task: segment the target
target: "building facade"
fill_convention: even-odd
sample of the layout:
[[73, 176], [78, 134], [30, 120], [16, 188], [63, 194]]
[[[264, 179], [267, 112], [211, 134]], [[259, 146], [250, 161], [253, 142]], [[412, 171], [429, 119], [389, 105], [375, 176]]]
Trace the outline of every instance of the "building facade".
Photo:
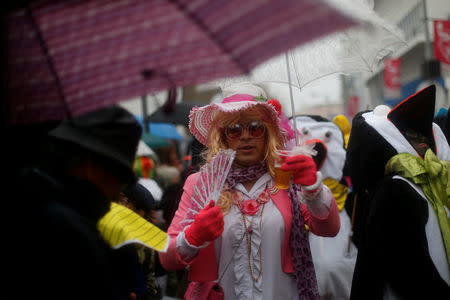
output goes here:
[[436, 111], [441, 107], [449, 108], [450, 102], [448, 89], [450, 85], [450, 74], [438, 73], [434, 68], [431, 73], [426, 70], [433, 58], [433, 20], [450, 20], [450, 1], [446, 0], [374, 0], [374, 9], [379, 15], [399, 27], [403, 31], [406, 45], [400, 49], [396, 53], [392, 53], [390, 57], [401, 59], [401, 96], [396, 99], [386, 98], [384, 92], [384, 85], [383, 62], [378, 66], [375, 71], [369, 74], [354, 75], [348, 78], [344, 78], [343, 83], [346, 93], [345, 97], [346, 101], [355, 94], [359, 100], [359, 110], [371, 108], [381, 104], [385, 104], [392, 107], [429, 83], [435, 83], [437, 87], [437, 94]]

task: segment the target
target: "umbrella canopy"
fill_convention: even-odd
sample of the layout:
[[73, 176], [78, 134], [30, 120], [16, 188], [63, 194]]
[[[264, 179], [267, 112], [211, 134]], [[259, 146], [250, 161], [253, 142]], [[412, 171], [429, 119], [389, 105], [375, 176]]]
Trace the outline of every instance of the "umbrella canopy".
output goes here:
[[330, 0], [337, 5], [360, 21], [359, 25], [337, 32], [328, 35], [311, 42], [304, 46], [288, 51], [289, 75], [287, 69], [286, 54], [281, 55], [267, 61], [254, 69], [249, 77], [253, 82], [278, 82], [285, 83], [289, 81], [288, 74], [291, 78], [292, 85], [300, 89], [317, 79], [336, 73], [349, 74], [356, 72], [363, 72], [370, 73], [376, 70], [384, 59], [407, 44], [403, 37], [403, 32], [396, 26], [378, 15], [365, 0]]
[[150, 148], [154, 149], [167, 146], [169, 145], [169, 142], [165, 139], [161, 137], [148, 133], [143, 133], [141, 138]]
[[158, 123], [159, 122], [165, 123], [169, 122], [170, 123], [183, 125], [188, 127], [189, 121], [189, 114], [192, 108], [196, 106], [201, 106], [205, 104], [203, 103], [182, 102], [176, 103], [171, 111], [166, 111], [163, 106], [159, 108], [146, 119], [150, 122]]
[[282, 89], [289, 90], [290, 99], [285, 99], [283, 107], [290, 107], [288, 115], [295, 115], [294, 100], [304, 87], [314, 81], [329, 75], [338, 73], [349, 74], [356, 72], [362, 72], [371, 73], [377, 69], [384, 58], [407, 45], [400, 29], [378, 15], [365, 0], [331, 0], [329, 1], [361, 22], [357, 25], [328, 35], [297, 48], [275, 57], [254, 68], [248, 76], [237, 77], [218, 81], [217, 84], [223, 88], [239, 82], [251, 82], [262, 86], [273, 97], [274, 91]]
[[173, 124], [169, 123], [149, 123], [149, 132], [154, 135], [164, 138], [169, 139], [180, 140], [184, 140], [184, 137], [179, 134], [176, 128]]
[[[170, 123], [158, 123], [148, 122], [148, 130], [150, 135], [166, 139], [183, 140], [184, 138], [177, 130], [174, 124]], [[142, 116], [134, 115], [134, 116], [139, 123], [143, 129], [143, 132], [145, 132], [145, 128], [143, 118]]]
[[275, 55], [329, 33], [354, 25], [354, 21], [323, 1], [310, 0], [280, 1], [256, 0], [252, 1], [228, 0], [195, 1], [187, 0], [157, 1], [133, 0], [69, 0], [65, 1], [32, 1], [27, 7], [9, 12], [6, 17], [7, 48], [8, 100], [5, 107], [7, 123], [16, 124], [60, 119], [83, 113], [107, 105], [172, 87], [199, 84], [219, 78], [249, 73], [253, 67]]

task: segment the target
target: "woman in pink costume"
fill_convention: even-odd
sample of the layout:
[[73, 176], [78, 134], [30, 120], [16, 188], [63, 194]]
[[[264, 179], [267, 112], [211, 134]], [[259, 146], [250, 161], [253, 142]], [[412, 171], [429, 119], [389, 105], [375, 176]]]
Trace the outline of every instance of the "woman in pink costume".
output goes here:
[[[190, 284], [185, 297], [189, 299], [210, 299], [214, 296], [222, 296], [226, 299], [262, 299], [266, 300], [285, 299], [319, 299], [316, 280], [305, 225], [317, 235], [333, 237], [338, 233], [340, 227], [339, 212], [330, 190], [324, 185], [311, 157], [303, 155], [292, 156], [283, 160], [282, 169], [294, 171], [289, 190], [277, 189], [274, 184], [274, 164], [277, 158], [275, 151], [286, 148], [286, 131], [280, 124], [281, 111], [258, 95], [235, 94], [225, 98], [222, 102], [193, 109], [190, 114], [190, 131], [201, 143], [207, 146], [206, 161], [210, 161], [220, 149], [232, 149], [236, 151], [235, 158], [217, 203], [211, 202], [196, 215], [194, 220], [189, 226], [183, 227], [182, 223], [189, 208], [197, 174], [188, 176], [178, 209], [168, 230], [171, 240], [168, 252], [158, 254], [165, 269], [172, 270], [188, 267]], [[223, 293], [216, 293], [213, 287], [222, 286]]]

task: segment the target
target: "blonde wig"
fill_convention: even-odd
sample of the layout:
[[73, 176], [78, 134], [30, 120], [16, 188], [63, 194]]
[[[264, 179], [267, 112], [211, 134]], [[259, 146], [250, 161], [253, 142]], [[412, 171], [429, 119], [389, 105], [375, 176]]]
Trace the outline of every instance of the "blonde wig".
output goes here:
[[[284, 148], [284, 142], [280, 137], [278, 125], [273, 122], [268, 116], [268, 110], [263, 106], [257, 105], [248, 109], [234, 113], [219, 113], [214, 119], [211, 124], [208, 137], [208, 147], [203, 154], [207, 163], [217, 154], [220, 149], [227, 149], [226, 139], [223, 132], [223, 128], [226, 128], [228, 125], [236, 123], [240, 120], [246, 119], [249, 120], [262, 120], [267, 129], [265, 134], [266, 140], [266, 144], [264, 160], [268, 171], [273, 178], [274, 174], [274, 166], [276, 158], [275, 150]], [[217, 204], [221, 209], [223, 213], [227, 213], [233, 204], [233, 196], [231, 192], [224, 189]]]

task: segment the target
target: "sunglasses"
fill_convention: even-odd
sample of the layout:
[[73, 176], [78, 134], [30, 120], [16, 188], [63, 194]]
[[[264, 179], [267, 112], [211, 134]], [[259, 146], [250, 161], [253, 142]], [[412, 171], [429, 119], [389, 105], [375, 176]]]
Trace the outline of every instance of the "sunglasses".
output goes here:
[[226, 127], [224, 131], [225, 134], [227, 138], [232, 139], [237, 139], [241, 137], [245, 127], [251, 138], [260, 138], [265, 134], [266, 128], [266, 127], [262, 121], [255, 120], [243, 125], [239, 123], [232, 124]]

